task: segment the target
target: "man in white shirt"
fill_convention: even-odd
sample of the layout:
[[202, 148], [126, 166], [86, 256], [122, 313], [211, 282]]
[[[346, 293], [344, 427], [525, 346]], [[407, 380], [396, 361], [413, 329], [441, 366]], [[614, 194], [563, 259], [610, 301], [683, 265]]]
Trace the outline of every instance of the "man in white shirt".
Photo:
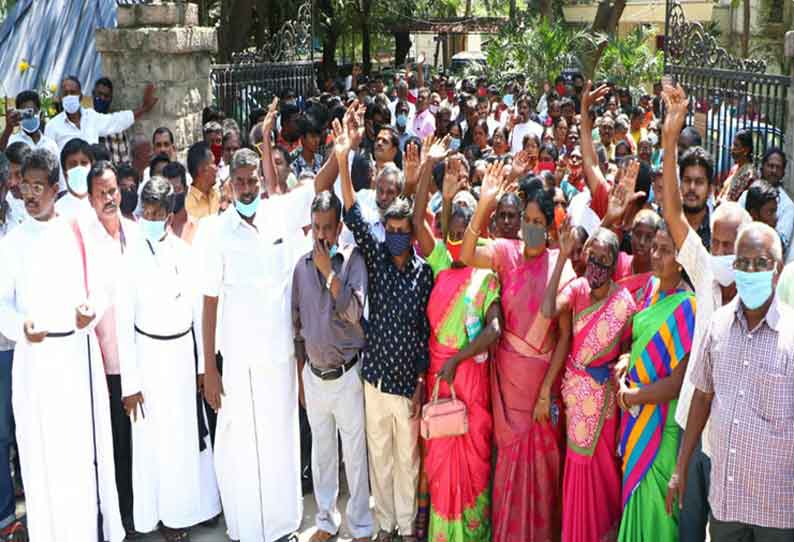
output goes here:
[[24, 161], [30, 154], [32, 150], [26, 143], [18, 142], [7, 146], [5, 155], [9, 162], [9, 175], [7, 181], [7, 189], [5, 200], [8, 204], [12, 219], [18, 224], [22, 222], [28, 216], [22, 196], [19, 188], [22, 179], [21, 172], [21, 168]]
[[61, 84], [60, 93], [63, 111], [48, 122], [45, 129], [45, 135], [55, 141], [60, 149], [70, 140], [74, 138], [80, 138], [91, 144], [99, 143], [99, 137], [119, 133], [131, 127], [136, 120], [149, 111], [156, 105], [158, 99], [155, 95], [155, 87], [151, 83], [145, 88], [143, 102], [140, 108], [134, 111], [129, 110], [106, 114], [99, 113], [92, 109], [81, 108], [82, 89], [80, 81], [74, 76], [67, 76]]
[[66, 180], [67, 193], [55, 202], [55, 210], [58, 215], [67, 219], [89, 220], [94, 217], [94, 212], [88, 197], [88, 188], [87, 179], [88, 173], [95, 162], [93, 152], [90, 146], [86, 141], [75, 138], [66, 143], [60, 153], [61, 170]]
[[[205, 372], [205, 398], [218, 413], [215, 446], [215, 462], [229, 538], [248, 542], [270, 542], [290, 538], [300, 525], [302, 513], [299, 446], [297, 372], [295, 368], [291, 313], [291, 291], [292, 271], [305, 246], [303, 227], [307, 222], [314, 193], [310, 186], [298, 188], [287, 194], [261, 199], [257, 155], [249, 149], [241, 149], [232, 157], [230, 181], [235, 199], [233, 208], [204, 222], [198, 232], [208, 237], [195, 242], [203, 246], [205, 279], [203, 317]], [[216, 322], [223, 328], [218, 347], [224, 353], [222, 382], [216, 366]], [[218, 298], [223, 295], [222, 313], [218, 316]]]
[[18, 447], [26, 493], [27, 521], [31, 540], [66, 542], [102, 541], [121, 542], [125, 536], [119, 512], [114, 475], [108, 393], [93, 327], [101, 316], [106, 305], [106, 272], [98, 255], [85, 245], [80, 227], [57, 216], [54, 210], [58, 179], [58, 161], [48, 150], [37, 149], [23, 162], [21, 190], [30, 217], [0, 242], [0, 333], [17, 343], [12, 375], [14, 393], [12, 397]]
[[530, 119], [530, 98], [526, 95], [522, 95], [518, 100], [516, 104], [517, 114], [509, 118], [508, 123], [508, 127], [512, 126], [510, 139], [511, 143], [511, 152], [515, 155], [519, 153], [523, 148], [523, 141], [526, 135], [534, 135], [541, 139], [543, 134], [543, 127], [539, 124]]
[[162, 521], [161, 533], [166, 537], [186, 536], [187, 528], [220, 515], [221, 505], [212, 460], [211, 445], [202, 403], [197, 401], [197, 377], [202, 380], [204, 362], [201, 330], [202, 298], [199, 278], [200, 272], [189, 245], [167, 231], [174, 207], [174, 190], [170, 182], [155, 176], [144, 187], [142, 198], [143, 213], [139, 223], [142, 235], [128, 243], [124, 289], [119, 294], [119, 331], [121, 382], [125, 407], [132, 420], [132, 429], [135, 529], [141, 532], [152, 532]]
[[130, 420], [123, 409], [118, 322], [118, 296], [127, 288], [122, 279], [126, 266], [124, 255], [130, 243], [139, 239], [138, 225], [122, 217], [119, 210], [121, 198], [115, 167], [108, 161], [99, 161], [92, 166], [87, 176], [87, 199], [97, 219], [84, 222], [86, 243], [99, 255], [108, 271], [108, 306], [95, 328], [98, 343], [104, 367], [110, 400], [110, 415], [114, 454], [114, 463], [119, 504], [122, 521], [128, 536], [135, 536], [132, 517], [133, 509], [132, 457]]
[[[664, 127], [663, 197], [662, 204], [665, 221], [678, 251], [677, 258], [689, 277], [695, 291], [697, 307], [692, 352], [698, 353], [715, 310], [732, 300], [736, 294], [733, 267], [735, 243], [740, 225], [752, 222], [751, 216], [740, 206], [734, 202], [722, 203], [712, 215], [711, 238], [711, 255], [705, 247], [700, 237], [687, 220], [679, 186], [678, 169], [678, 138], [688, 113], [688, 100], [680, 88], [664, 94], [668, 109]], [[688, 467], [684, 499], [679, 518], [679, 534], [682, 542], [704, 541], [710, 508], [708, 501], [710, 470], [708, 431], [704, 431], [701, 447], [693, 454]], [[691, 355], [680, 392], [675, 418], [682, 429], [686, 428], [690, 405], [695, 389], [690, 377], [701, 362], [697, 355]], [[712, 172], [700, 165], [686, 165], [681, 173], [682, 178], [711, 178]], [[672, 492], [677, 489], [678, 480], [676, 476], [670, 483]]]

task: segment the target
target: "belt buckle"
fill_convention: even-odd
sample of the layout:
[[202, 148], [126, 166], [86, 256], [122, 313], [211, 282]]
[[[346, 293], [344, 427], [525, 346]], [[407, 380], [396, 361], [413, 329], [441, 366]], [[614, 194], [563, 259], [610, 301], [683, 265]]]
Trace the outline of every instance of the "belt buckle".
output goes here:
[[321, 380], [328, 380], [332, 379], [330, 376], [335, 373], [338, 369], [320, 369], [320, 376]]

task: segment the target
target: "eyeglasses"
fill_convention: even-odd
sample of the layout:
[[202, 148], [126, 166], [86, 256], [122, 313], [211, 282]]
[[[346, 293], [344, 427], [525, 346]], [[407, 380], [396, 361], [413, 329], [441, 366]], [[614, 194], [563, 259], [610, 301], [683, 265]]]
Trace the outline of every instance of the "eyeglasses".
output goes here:
[[768, 271], [773, 269], [775, 265], [775, 260], [764, 256], [760, 256], [755, 258], [736, 258], [734, 262], [734, 268], [739, 271], [748, 272]]
[[42, 195], [46, 186], [39, 184], [35, 184], [31, 185], [28, 183], [21, 183], [19, 186], [19, 190], [23, 196], [31, 194], [37, 197]]

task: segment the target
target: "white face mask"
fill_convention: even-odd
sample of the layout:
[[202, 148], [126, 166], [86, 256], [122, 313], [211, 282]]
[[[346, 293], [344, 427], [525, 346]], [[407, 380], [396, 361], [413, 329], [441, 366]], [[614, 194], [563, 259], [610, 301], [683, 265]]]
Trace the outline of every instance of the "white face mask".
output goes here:
[[89, 166], [75, 166], [68, 171], [66, 177], [68, 187], [76, 194], [82, 196], [87, 192], [87, 176], [90, 170]]
[[715, 278], [721, 286], [726, 287], [734, 283], [735, 281], [735, 272], [733, 265], [735, 259], [735, 255], [729, 255], [717, 256], [711, 255], [711, 267]]
[[80, 96], [69, 95], [63, 97], [62, 101], [62, 105], [64, 110], [67, 114], [73, 114], [77, 112], [80, 108]]

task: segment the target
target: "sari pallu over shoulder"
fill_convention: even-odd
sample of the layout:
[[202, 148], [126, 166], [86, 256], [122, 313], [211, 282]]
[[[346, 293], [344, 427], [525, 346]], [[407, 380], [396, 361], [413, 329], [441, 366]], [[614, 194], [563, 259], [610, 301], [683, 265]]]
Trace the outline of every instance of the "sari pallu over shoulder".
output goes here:
[[[690, 292], [678, 290], [670, 292], [653, 294], [654, 289], [649, 280], [644, 309], [635, 316], [633, 326], [633, 342], [627, 376], [629, 388], [637, 388], [646, 386], [669, 376], [690, 351], [694, 332], [696, 304], [694, 295]], [[642, 404], [637, 417], [625, 412], [621, 424], [619, 451], [623, 458], [623, 479], [622, 502], [624, 507], [653, 463], [659, 450], [663, 433], [669, 410], [669, 404]]]

